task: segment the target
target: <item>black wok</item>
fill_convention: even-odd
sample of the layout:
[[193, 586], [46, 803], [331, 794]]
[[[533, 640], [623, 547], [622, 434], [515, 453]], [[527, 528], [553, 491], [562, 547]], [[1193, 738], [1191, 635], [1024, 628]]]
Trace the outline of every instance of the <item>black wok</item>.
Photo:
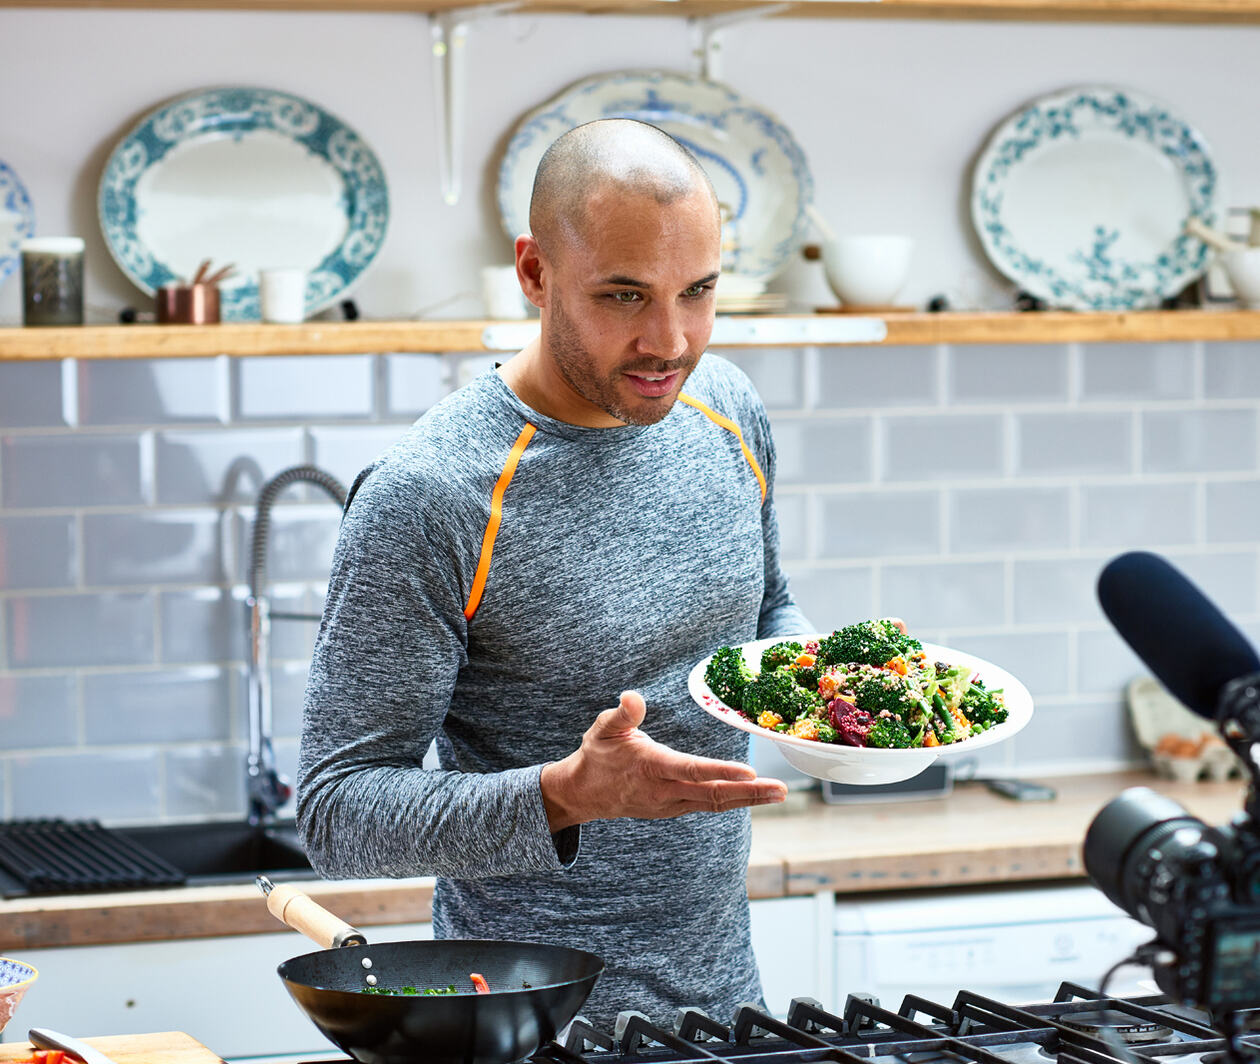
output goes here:
[[[259, 876], [270, 910], [282, 921], [328, 948], [284, 961], [277, 970], [292, 998], [326, 1037], [362, 1064], [412, 1064], [419, 1059], [432, 1064], [507, 1064], [531, 1055], [570, 1021], [588, 997], [604, 966], [595, 954], [563, 947], [519, 942], [463, 940], [393, 942], [368, 946], [362, 935], [292, 887], [274, 887]], [[377, 988], [456, 988], [456, 994], [389, 995], [363, 992], [369, 975], [375, 975]], [[473, 972], [483, 975], [491, 992], [477, 993], [469, 976]]]

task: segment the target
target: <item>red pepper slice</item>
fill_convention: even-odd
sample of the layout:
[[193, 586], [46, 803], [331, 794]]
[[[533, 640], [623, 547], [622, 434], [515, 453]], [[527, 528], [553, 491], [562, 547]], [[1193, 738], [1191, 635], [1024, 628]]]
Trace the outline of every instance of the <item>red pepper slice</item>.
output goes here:
[[481, 974], [475, 973], [471, 973], [470, 978], [477, 993], [486, 994], [490, 993], [490, 989], [486, 980]]

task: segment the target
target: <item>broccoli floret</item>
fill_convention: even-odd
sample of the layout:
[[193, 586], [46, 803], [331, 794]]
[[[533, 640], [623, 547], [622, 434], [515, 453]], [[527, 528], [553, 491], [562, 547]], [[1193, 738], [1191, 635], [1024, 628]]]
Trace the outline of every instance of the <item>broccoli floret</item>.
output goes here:
[[760, 665], [761, 672], [768, 672], [780, 667], [792, 665], [803, 652], [803, 647], [801, 643], [792, 641], [776, 643], [768, 648], [762, 654]]
[[867, 746], [878, 748], [908, 748], [912, 746], [914, 737], [904, 722], [895, 715], [877, 717], [867, 735]]
[[818, 741], [836, 744], [839, 740], [839, 736], [837, 730], [829, 723], [821, 721], [817, 723]]
[[899, 717], [909, 725], [914, 726], [921, 722], [927, 713], [921, 694], [909, 678], [892, 671], [865, 666], [845, 676], [841, 681], [840, 690], [852, 698], [857, 706], [875, 717], [887, 712]]
[[962, 699], [961, 711], [978, 731], [1006, 721], [1009, 712], [999, 698], [1001, 691], [990, 691], [985, 688], [983, 681], [977, 679], [973, 681]]
[[905, 635], [890, 619], [875, 619], [843, 627], [820, 641], [818, 659], [819, 666], [853, 663], [881, 666], [894, 657], [908, 655], [922, 649], [922, 643]]
[[743, 692], [753, 678], [742, 651], [735, 647], [722, 647], [715, 652], [705, 671], [705, 682], [713, 693], [725, 703], [738, 711], [743, 708]]
[[820, 695], [799, 686], [791, 670], [779, 668], [767, 672], [763, 672], [743, 689], [743, 713], [755, 722], [763, 711], [777, 714], [785, 724], [790, 724], [802, 716], [825, 708]]
[[799, 685], [813, 692], [817, 691], [820, 672], [819, 667], [815, 666], [799, 666], [792, 670], [796, 681]]

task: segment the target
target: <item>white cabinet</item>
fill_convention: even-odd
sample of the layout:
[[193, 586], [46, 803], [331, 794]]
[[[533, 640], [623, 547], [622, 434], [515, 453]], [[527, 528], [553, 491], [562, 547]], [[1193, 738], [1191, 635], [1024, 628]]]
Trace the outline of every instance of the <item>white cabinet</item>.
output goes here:
[[[86, 946], [22, 951], [21, 958], [37, 967], [40, 974], [2, 1037], [9, 1041], [25, 1041], [28, 1028], [42, 1026], [79, 1036], [90, 1036], [183, 1030], [225, 1058], [267, 1054], [312, 1053], [319, 1057], [338, 1053], [291, 1000], [275, 970], [282, 961], [318, 948], [294, 931], [118, 945]], [[432, 938], [430, 923], [371, 927], [365, 930], [370, 942]]]
[[752, 941], [760, 972], [766, 1003], [771, 1013], [781, 1018], [786, 1016], [791, 999], [795, 997], [812, 997], [825, 1004], [831, 996], [832, 966], [831, 931], [835, 896], [828, 894], [756, 900], [750, 902]]

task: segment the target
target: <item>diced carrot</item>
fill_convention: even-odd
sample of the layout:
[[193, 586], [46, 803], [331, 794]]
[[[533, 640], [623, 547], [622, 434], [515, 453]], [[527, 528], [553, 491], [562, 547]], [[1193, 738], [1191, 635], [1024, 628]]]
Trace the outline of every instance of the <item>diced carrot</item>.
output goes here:
[[933, 732], [929, 729], [924, 737], [923, 746], [926, 747], [936, 747], [940, 745], [939, 741]]
[[795, 661], [796, 665], [804, 667], [812, 667], [816, 662], [816, 656], [808, 653], [802, 653]]
[[490, 989], [486, 980], [481, 974], [475, 973], [470, 973], [470, 979], [478, 993], [485, 994], [490, 993]]
[[907, 667], [904, 658], [897, 656], [890, 659], [883, 666], [883, 668], [896, 672], [903, 676], [907, 674]]

